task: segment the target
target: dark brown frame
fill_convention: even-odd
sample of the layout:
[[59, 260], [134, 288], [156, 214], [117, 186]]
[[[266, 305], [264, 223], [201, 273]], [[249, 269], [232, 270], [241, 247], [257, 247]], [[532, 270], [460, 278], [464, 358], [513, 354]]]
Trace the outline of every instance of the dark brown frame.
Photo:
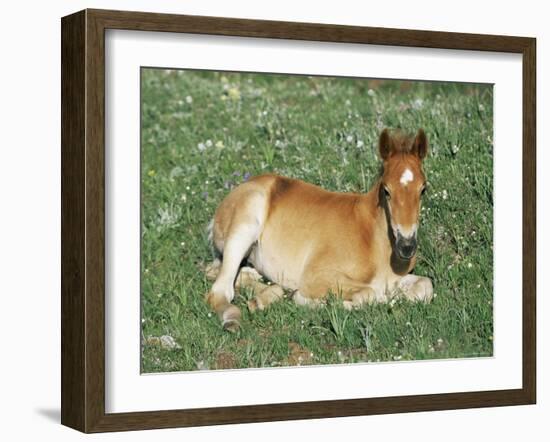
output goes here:
[[[529, 404], [536, 402], [536, 77], [536, 42], [534, 38], [316, 24], [100, 10], [84, 10], [62, 19], [62, 304], [62, 396], [61, 423], [84, 432], [98, 432], [299, 419]], [[523, 58], [523, 383], [520, 389], [292, 403], [179, 410], [105, 414], [105, 306], [104, 302], [105, 200], [105, 121], [104, 46], [106, 29], [137, 30], [383, 45], [519, 53]]]

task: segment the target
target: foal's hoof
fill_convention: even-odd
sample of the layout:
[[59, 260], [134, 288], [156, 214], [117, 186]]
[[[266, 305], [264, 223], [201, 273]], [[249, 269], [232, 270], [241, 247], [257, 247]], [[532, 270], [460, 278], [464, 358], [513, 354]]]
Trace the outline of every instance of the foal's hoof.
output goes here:
[[249, 311], [252, 313], [256, 312], [258, 310], [263, 310], [263, 305], [255, 298], [248, 301], [247, 304]]
[[233, 333], [239, 330], [240, 326], [240, 321], [241, 313], [238, 307], [234, 305], [229, 305], [225, 310], [221, 316], [223, 329]]
[[223, 323], [223, 328], [224, 330], [229, 332], [234, 333], [238, 331], [240, 327], [240, 323], [238, 320], [232, 319], [228, 319], [230, 320], [225, 320]]

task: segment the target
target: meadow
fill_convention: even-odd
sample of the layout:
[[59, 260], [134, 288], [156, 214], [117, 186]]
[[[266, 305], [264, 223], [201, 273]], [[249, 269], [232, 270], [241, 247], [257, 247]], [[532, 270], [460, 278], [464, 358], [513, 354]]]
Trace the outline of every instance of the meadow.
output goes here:
[[[398, 81], [174, 70], [143, 68], [141, 76], [141, 184], [142, 218], [141, 249], [142, 373], [157, 372], [328, 364], [492, 356], [493, 345], [493, 98], [491, 85]], [[421, 212], [418, 257], [415, 274], [431, 277], [436, 295], [430, 305], [397, 300], [348, 312], [334, 296], [323, 308], [311, 309], [297, 306], [288, 299], [251, 314], [245, 304], [252, 294], [246, 291], [237, 293], [235, 301], [243, 313], [241, 330], [236, 333], [224, 332], [216, 315], [212, 313], [203, 299], [211, 284], [204, 276], [203, 267], [214, 258], [205, 230], [218, 204], [230, 190], [251, 176], [269, 172], [299, 178], [334, 191], [367, 192], [381, 169], [376, 146], [379, 134], [384, 127], [401, 128], [411, 132], [425, 128], [431, 148], [423, 166], [429, 181]]]

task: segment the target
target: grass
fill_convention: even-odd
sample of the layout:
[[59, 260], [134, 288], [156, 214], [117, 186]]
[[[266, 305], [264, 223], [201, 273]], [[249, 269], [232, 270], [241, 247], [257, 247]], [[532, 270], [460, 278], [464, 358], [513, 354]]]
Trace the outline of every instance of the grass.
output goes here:
[[[148, 69], [142, 69], [142, 262], [142, 372], [149, 372], [363, 362], [490, 356], [493, 348], [493, 256], [492, 243], [493, 221], [492, 86], [486, 85], [391, 81]], [[237, 294], [235, 302], [243, 312], [242, 329], [235, 335], [223, 331], [217, 317], [211, 313], [203, 298], [210, 285], [200, 268], [213, 257], [204, 231], [218, 204], [230, 190], [251, 175], [273, 172], [310, 181], [332, 191], [366, 191], [376, 178], [380, 165], [376, 149], [378, 135], [384, 127], [399, 127], [412, 131], [423, 126], [432, 146], [425, 165], [429, 185], [423, 204], [419, 237], [419, 259], [414, 273], [432, 278], [437, 296], [430, 305], [399, 301], [348, 312], [337, 298], [330, 298], [326, 307], [314, 310], [296, 306], [289, 300], [274, 304], [268, 310], [252, 314], [246, 309], [247, 292]], [[165, 347], [152, 338], [170, 335], [177, 345]]]

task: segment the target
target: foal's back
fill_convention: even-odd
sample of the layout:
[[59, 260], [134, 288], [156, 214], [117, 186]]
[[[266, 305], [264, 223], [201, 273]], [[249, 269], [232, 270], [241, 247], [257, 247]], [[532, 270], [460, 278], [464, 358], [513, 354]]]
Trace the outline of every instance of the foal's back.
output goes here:
[[301, 230], [305, 234], [314, 234], [318, 232], [326, 233], [333, 229], [342, 229], [344, 225], [353, 224], [361, 195], [353, 193], [330, 192], [320, 187], [300, 180], [274, 175], [262, 175], [250, 181], [261, 183], [268, 187], [269, 201], [269, 208], [266, 219], [266, 224], [274, 224], [278, 226], [290, 227], [294, 231]]

